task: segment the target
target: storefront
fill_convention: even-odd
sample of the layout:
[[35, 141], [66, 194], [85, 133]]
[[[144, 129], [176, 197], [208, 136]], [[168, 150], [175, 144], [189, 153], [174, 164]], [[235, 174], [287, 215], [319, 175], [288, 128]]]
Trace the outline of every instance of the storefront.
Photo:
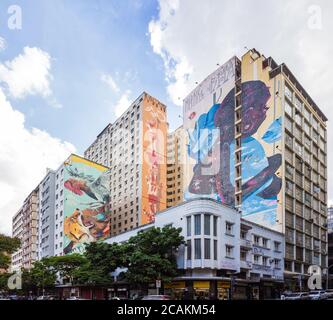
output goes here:
[[170, 295], [173, 299], [178, 300], [183, 300], [184, 298], [185, 293], [186, 289], [186, 285], [185, 281], [174, 281], [176, 282], [166, 283], [164, 286], [164, 294]]
[[210, 299], [211, 295], [210, 294], [210, 281], [193, 281], [194, 299], [197, 300], [206, 300]]
[[231, 286], [230, 281], [217, 281], [217, 299], [220, 300], [228, 300], [230, 296], [230, 288]]

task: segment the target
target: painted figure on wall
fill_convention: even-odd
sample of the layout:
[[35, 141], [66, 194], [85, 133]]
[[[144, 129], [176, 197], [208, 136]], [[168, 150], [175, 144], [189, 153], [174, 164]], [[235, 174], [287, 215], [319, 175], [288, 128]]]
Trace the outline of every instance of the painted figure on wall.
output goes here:
[[65, 180], [64, 185], [66, 190], [65, 195], [65, 210], [64, 231], [65, 239], [64, 254], [75, 252], [82, 252], [86, 244], [91, 242], [108, 238], [110, 234], [110, 221], [109, 204], [110, 198], [107, 186], [107, 172], [100, 172], [97, 170], [81, 164], [81, 163], [74, 162], [65, 166]]
[[[204, 196], [215, 199], [229, 206], [235, 206], [235, 181], [235, 97], [233, 88], [226, 96], [220, 104], [214, 104], [207, 113], [202, 114], [197, 120], [193, 132], [189, 132], [188, 155], [197, 161], [193, 171], [193, 177], [190, 183], [185, 197], [190, 198], [194, 196]], [[277, 195], [281, 188], [281, 179], [275, 173], [281, 165], [282, 158], [280, 152], [267, 157], [263, 144], [253, 137], [266, 119], [266, 115], [268, 108], [267, 103], [270, 98], [269, 88], [261, 81], [250, 81], [242, 84], [242, 201], [243, 216], [258, 212], [258, 209], [271, 211], [276, 209]], [[281, 119], [275, 119], [261, 140], [267, 144], [274, 143], [281, 139]], [[203, 174], [203, 169], [212, 165], [213, 161], [219, 161], [218, 172], [210, 175]], [[212, 148], [219, 148], [219, 158], [212, 157]], [[212, 133], [218, 128], [219, 136]], [[272, 222], [275, 218], [270, 215]]]
[[149, 105], [145, 111], [150, 113], [150, 119], [146, 121], [145, 125], [146, 125], [144, 141], [148, 143], [147, 147], [144, 153], [144, 159], [147, 169], [145, 178], [147, 190], [147, 199], [143, 203], [143, 214], [146, 223], [154, 222], [156, 213], [160, 210], [161, 193], [164, 187], [163, 183], [161, 181], [161, 166], [165, 160], [162, 158], [163, 152], [162, 148], [164, 136], [160, 128], [161, 123], [165, 121], [164, 115], [154, 111], [154, 113]]

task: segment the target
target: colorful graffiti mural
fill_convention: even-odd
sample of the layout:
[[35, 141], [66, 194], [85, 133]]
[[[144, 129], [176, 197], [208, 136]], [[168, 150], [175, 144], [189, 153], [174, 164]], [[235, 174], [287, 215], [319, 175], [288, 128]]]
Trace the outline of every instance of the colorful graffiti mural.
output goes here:
[[263, 143], [269, 144], [273, 144], [279, 141], [282, 133], [281, 118], [276, 119], [270, 124], [268, 129], [261, 138], [257, 136], [258, 130], [266, 121], [267, 112], [270, 107], [268, 102], [271, 97], [269, 89], [264, 82], [258, 80], [246, 82], [242, 84], [242, 212], [243, 216], [249, 216], [255, 214], [255, 218], [250, 218], [265, 225], [273, 226], [276, 222], [277, 196], [281, 190], [282, 184], [282, 180], [276, 174], [282, 163], [282, 154], [274, 150], [274, 154], [268, 154], [268, 149], [264, 147]]
[[110, 236], [110, 218], [109, 205], [110, 199], [108, 187], [108, 173], [107, 168], [99, 165], [77, 156], [73, 155], [65, 162], [64, 171], [64, 253], [67, 254], [76, 252], [80, 253], [83, 252], [86, 244], [94, 241], [106, 239]]
[[[210, 88], [211, 75], [197, 88], [202, 95], [195, 93], [194, 97], [189, 96], [189, 102], [184, 101], [184, 126], [188, 133], [188, 158], [192, 160], [194, 164], [187, 163], [188, 173], [187, 188], [184, 193], [185, 200], [195, 197], [205, 197], [214, 199], [230, 206], [235, 206], [235, 79], [231, 71], [218, 88], [213, 91], [207, 90], [205, 95], [203, 88]], [[262, 80], [244, 81], [241, 85], [242, 120], [241, 125], [242, 136], [241, 140], [242, 180], [242, 215], [253, 221], [272, 227], [276, 222], [278, 199], [282, 186], [282, 180], [276, 174], [282, 163], [281, 152], [275, 147], [282, 137], [282, 121], [281, 114], [270, 104], [271, 98], [270, 87]], [[228, 63], [216, 71], [226, 75], [225, 70], [230, 70]], [[214, 167], [215, 171], [207, 174], [207, 167]], [[212, 78], [216, 78], [216, 74], [212, 74]], [[198, 102], [199, 106], [192, 105]], [[216, 99], [218, 95], [220, 102]]]
[[152, 97], [146, 94], [144, 103], [143, 122], [143, 150], [142, 181], [142, 207], [141, 224], [149, 223], [154, 221], [156, 213], [166, 208], [166, 144], [167, 124], [165, 108], [162, 104]]
[[234, 206], [234, 187], [233, 180], [235, 167], [230, 164], [234, 161], [234, 154], [231, 149], [235, 139], [234, 124], [235, 110], [234, 95], [235, 73], [235, 59], [234, 57], [208, 77], [195, 89], [190, 94], [184, 101], [184, 128], [188, 133], [188, 157], [186, 165], [186, 189], [184, 193], [185, 200], [198, 197], [212, 198], [228, 205]]

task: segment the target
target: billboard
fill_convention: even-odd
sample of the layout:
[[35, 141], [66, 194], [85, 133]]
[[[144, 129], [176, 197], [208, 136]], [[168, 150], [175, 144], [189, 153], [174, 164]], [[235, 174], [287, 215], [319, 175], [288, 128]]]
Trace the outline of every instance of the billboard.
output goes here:
[[168, 125], [166, 115], [166, 107], [157, 100], [145, 93], [143, 104], [142, 128], [143, 134], [143, 153], [142, 176], [142, 203], [141, 224], [146, 224], [154, 221], [156, 213], [166, 208], [166, 152], [167, 130]]
[[184, 200], [200, 197], [204, 197], [214, 199], [228, 205], [233, 206], [235, 202], [234, 193], [234, 178], [235, 174], [234, 159], [235, 129], [234, 131], [235, 117], [235, 66], [236, 58], [232, 58], [210, 75], [201, 83], [185, 98], [184, 102], [183, 113], [184, 129], [187, 133], [187, 153], [185, 169], [185, 181]]
[[71, 155], [64, 165], [64, 254], [77, 253], [83, 253], [86, 244], [96, 241], [107, 239], [110, 235], [110, 219], [109, 204], [110, 200], [109, 187], [108, 168], [97, 164], [75, 155]]
[[281, 197], [282, 181], [281, 176], [282, 154], [281, 155], [282, 121], [281, 100], [279, 94], [279, 90], [282, 81], [275, 77], [271, 79], [269, 75], [269, 68], [263, 68], [263, 56], [253, 60], [249, 51], [242, 59], [242, 176], [242, 215], [251, 221], [274, 229], [278, 229], [278, 222], [279, 200]]

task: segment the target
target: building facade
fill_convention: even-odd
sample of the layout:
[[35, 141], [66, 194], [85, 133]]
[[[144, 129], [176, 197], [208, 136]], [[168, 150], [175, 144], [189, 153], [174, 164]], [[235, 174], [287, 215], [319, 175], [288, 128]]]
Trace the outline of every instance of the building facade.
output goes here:
[[176, 278], [171, 285], [166, 285], [164, 291], [180, 297], [184, 294], [185, 290], [189, 290], [194, 297], [202, 296], [206, 298], [214, 296], [220, 299], [229, 299], [231, 294], [233, 299], [258, 299], [265, 294], [266, 298], [275, 296], [275, 289], [281, 288], [283, 277], [284, 238], [282, 234], [241, 218], [241, 214], [237, 211], [210, 199], [193, 199], [162, 211], [157, 214], [154, 222], [111, 238], [105, 241], [109, 243], [124, 242], [139, 232], [147, 230], [152, 227], [163, 227], [169, 225], [182, 228], [182, 232], [186, 245], [180, 247], [177, 253], [177, 263], [182, 275]]
[[54, 238], [54, 255], [56, 256], [74, 253], [82, 253], [86, 244], [92, 242], [105, 239], [110, 236], [110, 198], [108, 184], [109, 168], [88, 160], [82, 157], [72, 154], [55, 172], [54, 214], [53, 232]]
[[50, 257], [55, 255], [54, 246], [54, 230], [55, 208], [55, 171], [51, 170], [48, 170], [47, 174], [41, 182], [39, 186], [39, 213], [38, 222], [39, 226], [38, 243], [38, 259], [40, 260], [43, 258]]
[[184, 167], [186, 156], [186, 136], [182, 126], [168, 134], [167, 143], [167, 208], [171, 207], [183, 202], [184, 178]]
[[185, 178], [184, 200], [200, 197], [212, 198], [225, 204], [238, 208], [246, 219], [285, 234], [286, 248], [285, 264], [286, 278], [290, 280], [291, 286], [304, 282], [310, 264], [318, 264], [324, 269], [327, 265], [327, 140], [326, 123], [327, 119], [285, 64], [278, 65], [271, 57], [267, 58], [253, 48], [240, 59], [234, 57], [211, 74], [185, 98], [183, 112], [184, 128], [188, 133], [189, 144]]
[[24, 201], [23, 205], [18, 212], [13, 218], [12, 223], [12, 236], [20, 239], [21, 245], [19, 249], [12, 255], [11, 270], [13, 271], [18, 270], [22, 268], [26, 269], [30, 269], [34, 262], [38, 260], [38, 224], [39, 202], [39, 186], [30, 193], [30, 194]]
[[121, 232], [126, 231], [152, 221], [157, 212], [166, 208], [166, 155], [167, 123], [166, 106], [148, 94], [144, 91], [114, 123], [110, 124], [99, 134], [97, 138], [84, 154], [86, 158], [111, 168], [110, 181], [111, 207], [111, 235], [115, 235]]
[[[14, 216], [12, 220], [12, 237], [16, 237], [22, 241], [23, 231], [23, 207], [21, 207], [17, 213]], [[13, 272], [21, 269], [22, 265], [22, 248], [20, 245], [20, 247], [11, 257], [11, 271]]]

